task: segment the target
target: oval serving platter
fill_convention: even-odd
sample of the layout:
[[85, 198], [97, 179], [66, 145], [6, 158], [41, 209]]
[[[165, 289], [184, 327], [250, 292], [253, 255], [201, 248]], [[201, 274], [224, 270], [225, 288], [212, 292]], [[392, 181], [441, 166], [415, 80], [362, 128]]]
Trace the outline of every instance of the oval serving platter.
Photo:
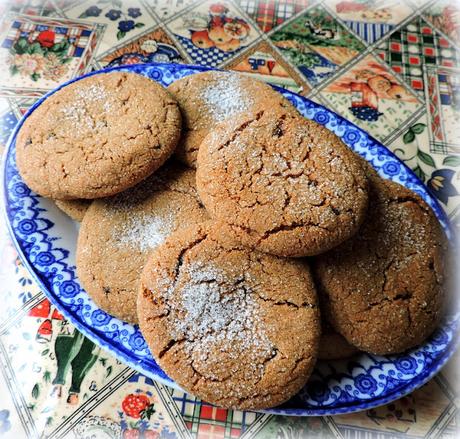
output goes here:
[[[118, 359], [142, 373], [165, 384], [178, 388], [154, 361], [138, 328], [123, 322], [107, 314], [96, 306], [79, 284], [75, 267], [75, 255], [78, 226], [56, 207], [53, 202], [35, 194], [24, 184], [18, 172], [15, 160], [15, 142], [17, 134], [24, 121], [54, 90], [46, 95], [30, 108], [12, 134], [7, 146], [3, 164], [4, 202], [9, 231], [23, 262], [47, 296], [72, 323], [88, 338], [111, 353]], [[400, 355], [378, 356], [361, 353], [348, 360], [318, 362], [307, 386], [296, 396], [281, 406], [264, 411], [268, 413], [303, 416], [340, 414], [368, 409], [397, 399], [419, 387], [437, 373], [450, 357], [457, 346], [460, 313], [451, 309], [439, 329], [422, 346]], [[420, 180], [390, 151], [358, 127], [329, 110], [297, 94], [277, 88], [304, 116], [317, 122], [337, 134], [350, 147], [370, 162], [382, 177], [395, 181], [417, 192], [434, 210], [449, 239], [454, 239], [446, 215]], [[112, 68], [88, 74], [82, 77], [114, 71], [126, 71], [144, 75], [166, 86], [181, 77], [211, 69], [197, 66], [173, 64], [140, 64]], [[59, 89], [82, 78], [77, 78], [61, 85]]]

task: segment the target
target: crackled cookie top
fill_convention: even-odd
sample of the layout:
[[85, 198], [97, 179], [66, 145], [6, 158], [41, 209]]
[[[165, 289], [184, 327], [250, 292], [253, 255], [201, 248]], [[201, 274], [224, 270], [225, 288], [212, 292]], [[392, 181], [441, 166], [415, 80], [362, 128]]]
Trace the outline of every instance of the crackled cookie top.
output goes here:
[[161, 85], [143, 76], [129, 73], [112, 72], [91, 76], [68, 85], [52, 95], [32, 113], [20, 130], [16, 144], [18, 166], [22, 177], [31, 188], [41, 195], [56, 199], [95, 198], [113, 195], [138, 183], [160, 167], [173, 151], [180, 136], [181, 118], [177, 103]]
[[92, 200], [78, 199], [73, 200], [55, 200], [55, 204], [56, 204], [58, 208], [68, 215], [68, 216], [76, 221], [81, 222], [88, 209], [92, 202]]
[[219, 233], [219, 224], [209, 222], [181, 230], [172, 235], [149, 257], [142, 275], [138, 301], [139, 326], [153, 354], [164, 371], [183, 388], [208, 402], [222, 406], [249, 409], [265, 408], [282, 403], [298, 392], [306, 382], [315, 362], [320, 331], [316, 294], [309, 270], [303, 261], [284, 259], [256, 252], [234, 244]]
[[137, 322], [136, 303], [138, 280], [148, 253], [162, 243], [168, 236], [179, 228], [204, 221], [208, 217], [198, 198], [195, 187], [195, 173], [180, 166], [168, 164], [139, 185], [113, 197], [94, 201], [85, 216], [80, 229], [77, 250], [77, 270], [79, 278], [87, 292], [102, 309], [119, 318], [133, 323]]
[[443, 259], [446, 243], [442, 229], [432, 211], [419, 196], [399, 184], [376, 177], [370, 177], [370, 204], [367, 216], [357, 235], [337, 248], [315, 259], [315, 274], [326, 316], [332, 325], [352, 344], [362, 350], [378, 354], [398, 353], [417, 345], [433, 332], [440, 319], [444, 300], [443, 285]]
[[178, 102], [184, 118], [184, 127], [182, 141], [176, 151], [178, 158], [186, 164], [192, 167], [196, 167], [196, 160], [200, 144], [206, 135], [219, 123], [234, 118], [243, 113], [256, 111], [263, 108], [280, 107], [297, 114], [296, 109], [279, 93], [274, 90], [271, 86], [243, 75], [235, 73], [215, 71], [209, 71], [188, 76], [174, 82], [168, 88]]
[[367, 205], [367, 180], [358, 158], [337, 136], [314, 122], [278, 109], [269, 109], [246, 115], [222, 125], [209, 134], [201, 145], [198, 156], [197, 187], [201, 198], [211, 216], [227, 223], [235, 240], [257, 249], [282, 256], [303, 256], [321, 253], [341, 243], [356, 232], [364, 217]]

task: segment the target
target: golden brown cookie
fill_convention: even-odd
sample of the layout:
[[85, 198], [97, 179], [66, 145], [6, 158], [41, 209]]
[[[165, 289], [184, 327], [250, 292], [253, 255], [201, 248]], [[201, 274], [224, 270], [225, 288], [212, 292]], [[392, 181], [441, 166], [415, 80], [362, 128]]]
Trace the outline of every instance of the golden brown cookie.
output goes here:
[[359, 352], [359, 350], [348, 342], [343, 336], [336, 332], [330, 324], [322, 317], [322, 325], [321, 338], [319, 343], [318, 360], [331, 360], [346, 359]]
[[320, 332], [319, 315], [315, 290], [308, 268], [303, 261], [286, 259], [251, 251], [228, 240], [220, 233], [218, 224], [209, 222], [177, 231], [150, 255], [142, 274], [138, 302], [138, 311], [140, 328], [156, 360], [165, 372], [183, 388], [208, 402], [225, 407], [243, 409], [261, 409], [277, 405], [289, 399], [304, 386], [315, 363]]
[[263, 108], [280, 107], [292, 112], [297, 113], [296, 109], [279, 93], [270, 86], [260, 81], [236, 73], [216, 71], [209, 71], [188, 76], [174, 82], [168, 88], [179, 103], [184, 121], [183, 137], [176, 151], [177, 157], [184, 163], [192, 167], [196, 167], [196, 160], [199, 147], [205, 136], [218, 124], [228, 119], [232, 119], [242, 113], [252, 112]]
[[441, 318], [445, 294], [443, 289], [444, 275], [444, 257], [446, 250], [446, 240], [442, 229], [431, 209], [418, 195], [398, 184], [374, 176], [370, 181], [370, 203], [367, 216], [357, 235], [337, 248], [315, 259], [315, 279], [328, 320], [349, 342], [361, 350], [377, 354], [388, 354], [401, 352], [419, 344], [434, 331]]
[[81, 222], [85, 214], [92, 202], [92, 200], [77, 199], [73, 200], [54, 200], [58, 208], [65, 213], [71, 218], [76, 221]]
[[181, 118], [177, 103], [161, 85], [143, 76], [130, 73], [113, 72], [94, 75], [75, 82], [54, 93], [30, 115], [19, 132], [16, 144], [17, 162], [22, 177], [29, 187], [40, 195], [56, 199], [91, 199], [113, 195], [137, 184], [161, 166], [173, 152], [180, 136]]
[[171, 165], [163, 168], [139, 185], [114, 197], [94, 201], [84, 218], [80, 229], [77, 248], [77, 272], [84, 288], [99, 306], [107, 312], [123, 320], [133, 323], [137, 323], [136, 302], [138, 280], [148, 253], [163, 242], [165, 238], [178, 229], [207, 219], [207, 215], [198, 198], [195, 190], [194, 171]]
[[266, 109], [253, 114], [247, 114], [218, 127], [203, 141], [198, 154], [197, 189], [204, 204], [212, 217], [227, 223], [235, 240], [252, 248], [281, 256], [302, 256], [313, 255], [326, 251], [346, 240], [357, 231], [365, 215], [367, 204], [367, 179], [358, 158], [336, 135], [314, 122], [278, 109]]

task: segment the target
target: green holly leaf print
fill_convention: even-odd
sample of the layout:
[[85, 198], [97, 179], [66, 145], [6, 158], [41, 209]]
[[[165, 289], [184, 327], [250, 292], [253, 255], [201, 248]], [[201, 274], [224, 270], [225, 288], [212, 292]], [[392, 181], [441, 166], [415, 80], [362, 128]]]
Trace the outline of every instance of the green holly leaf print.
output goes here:
[[411, 127], [411, 131], [412, 131], [416, 134], [421, 134], [424, 130], [426, 127], [426, 125], [422, 123], [417, 123]]
[[139, 22], [135, 24], [136, 29], [137, 28], [140, 28], [146, 26], [144, 25], [146, 24], [142, 23]]
[[61, 62], [64, 64], [69, 63], [73, 60], [72, 59], [71, 57], [68, 57], [61, 59]]
[[41, 75], [35, 72], [35, 74], [34, 72], [31, 76], [31, 79], [34, 81], [38, 81], [38, 80], [41, 76]]
[[451, 155], [446, 157], [445, 157], [443, 161], [443, 165], [454, 167], [456, 167], [460, 166], [460, 156], [457, 156]]
[[20, 38], [13, 47], [14, 51], [18, 54], [25, 54], [29, 46], [28, 40], [24, 38]]
[[34, 42], [34, 43], [30, 45], [27, 51], [27, 53], [32, 54], [38, 54], [43, 55], [44, 53], [43, 49], [42, 48], [38, 42]]
[[408, 131], [404, 134], [403, 139], [404, 144], [412, 143], [415, 139], [415, 135], [411, 128], [409, 131]]
[[420, 150], [418, 150], [417, 155], [418, 158], [425, 164], [434, 168], [435, 167], [435, 163], [432, 157], [428, 154]]
[[150, 420], [151, 416], [157, 411], [154, 408], [154, 404], [150, 404], [150, 405], [145, 408], [145, 409], [141, 411], [141, 419], [146, 419]]
[[45, 348], [47, 349], [44, 349], [41, 353], [42, 356], [46, 356], [49, 352], [49, 348]]
[[125, 38], [126, 32], [120, 31], [119, 31], [117, 33], [117, 39], [119, 40], [123, 38], [124, 36]]
[[10, 73], [11, 75], [15, 75], [19, 73], [19, 70], [17, 66], [15, 65], [11, 65], [10, 68]]
[[39, 385], [40, 384], [36, 383], [33, 388], [31, 394], [34, 399], [37, 399], [39, 397], [40, 393]]
[[106, 370], [106, 378], [110, 376], [112, 372], [112, 366], [108, 366]]
[[51, 52], [58, 53], [65, 53], [67, 50], [70, 44], [69, 43], [67, 40], [62, 40], [62, 41], [53, 45], [50, 49]]
[[426, 177], [426, 176], [422, 169], [418, 166], [417, 167], [413, 169], [413, 171], [422, 182], [424, 182]]

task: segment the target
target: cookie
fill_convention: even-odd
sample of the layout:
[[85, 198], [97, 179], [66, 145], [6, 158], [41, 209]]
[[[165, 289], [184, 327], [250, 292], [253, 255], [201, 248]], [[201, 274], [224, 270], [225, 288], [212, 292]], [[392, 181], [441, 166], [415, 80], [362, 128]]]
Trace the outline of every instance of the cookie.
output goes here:
[[319, 345], [318, 358], [320, 360], [335, 360], [348, 358], [359, 352], [357, 348], [347, 342], [345, 338], [334, 330], [332, 326], [323, 318], [321, 322], [322, 326], [321, 337]]
[[315, 290], [308, 267], [300, 260], [285, 259], [256, 252], [235, 244], [218, 231], [220, 224], [210, 222], [177, 231], [150, 255], [142, 274], [138, 302], [139, 326], [152, 353], [163, 370], [183, 388], [206, 401], [223, 407], [243, 409], [262, 409], [280, 404], [296, 394], [305, 384], [315, 363], [320, 332], [319, 315]]
[[58, 208], [65, 213], [71, 218], [78, 222], [81, 222], [92, 201], [90, 200], [78, 199], [73, 200], [54, 200]]
[[345, 337], [347, 341], [361, 350], [376, 354], [389, 354], [402, 352], [419, 344], [432, 333], [438, 324], [442, 315], [444, 296], [444, 258], [446, 251], [446, 240], [442, 229], [431, 209], [418, 195], [396, 183], [373, 176], [370, 180], [370, 203], [367, 216], [357, 235], [340, 246], [315, 259], [315, 278], [327, 318], [337, 331]]
[[252, 248], [277, 255], [296, 257], [319, 254], [345, 241], [357, 231], [365, 215], [367, 204], [367, 179], [359, 161], [355, 155], [336, 135], [314, 122], [279, 109], [265, 109], [253, 114], [248, 114], [221, 125], [203, 140], [198, 154], [197, 189], [204, 204], [212, 217], [227, 223], [235, 240]]
[[171, 165], [160, 170], [144, 182], [134, 188], [110, 198], [95, 200], [88, 210], [82, 222], [79, 234], [77, 249], [77, 273], [83, 286], [99, 307], [120, 319], [133, 323], [137, 323], [136, 299], [138, 280], [148, 253], [160, 244], [168, 236], [179, 228], [207, 220], [207, 215], [196, 194], [193, 171]]
[[240, 74], [220, 71], [210, 71], [187, 76], [171, 84], [168, 89], [179, 103], [184, 121], [184, 128], [181, 142], [175, 153], [179, 160], [191, 167], [195, 167], [198, 150], [201, 143], [206, 135], [213, 130], [216, 125], [224, 121], [235, 117], [242, 113], [255, 111], [267, 107], [280, 107], [292, 112], [297, 113], [296, 109], [279, 93], [267, 84]]
[[91, 199], [113, 195], [137, 184], [161, 166], [173, 152], [180, 136], [181, 118], [177, 103], [161, 85], [141, 75], [120, 72], [98, 74], [82, 79], [62, 88], [48, 98], [27, 118], [18, 135], [16, 144], [17, 162], [21, 176], [29, 187], [40, 195], [60, 200], [81, 198]]

